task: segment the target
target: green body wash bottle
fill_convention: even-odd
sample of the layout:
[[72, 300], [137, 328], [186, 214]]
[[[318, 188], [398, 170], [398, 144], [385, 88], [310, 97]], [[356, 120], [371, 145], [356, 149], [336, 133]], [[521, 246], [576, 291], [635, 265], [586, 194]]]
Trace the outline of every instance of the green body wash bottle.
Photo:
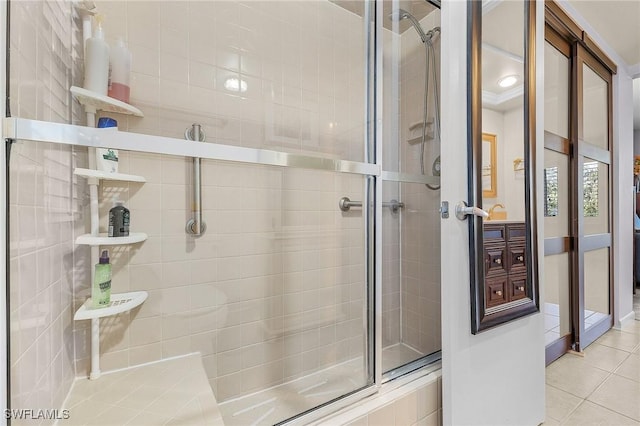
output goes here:
[[93, 308], [109, 307], [111, 288], [111, 265], [109, 262], [109, 255], [108, 250], [104, 250], [100, 256], [99, 263], [95, 265], [95, 273], [91, 296]]

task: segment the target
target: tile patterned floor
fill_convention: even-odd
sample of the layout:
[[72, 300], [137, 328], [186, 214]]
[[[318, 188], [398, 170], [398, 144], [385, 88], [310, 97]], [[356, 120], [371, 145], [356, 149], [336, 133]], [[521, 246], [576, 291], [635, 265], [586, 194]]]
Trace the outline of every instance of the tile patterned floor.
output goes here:
[[69, 410], [70, 419], [58, 421], [58, 426], [87, 425], [131, 425], [136, 426], [155, 425], [222, 425], [222, 418], [202, 364], [200, 355], [192, 355], [103, 375], [98, 380], [77, 379], [64, 406]]
[[[640, 426], [640, 321], [634, 321], [620, 330], [610, 330], [586, 349], [583, 356], [566, 354], [546, 368], [546, 412], [547, 420], [543, 425], [633, 425]], [[640, 305], [640, 295], [634, 301]]]

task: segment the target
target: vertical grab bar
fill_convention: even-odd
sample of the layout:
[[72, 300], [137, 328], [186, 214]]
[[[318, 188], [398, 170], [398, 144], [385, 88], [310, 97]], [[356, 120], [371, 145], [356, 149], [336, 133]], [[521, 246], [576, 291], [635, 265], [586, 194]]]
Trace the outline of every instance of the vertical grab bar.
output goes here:
[[[197, 157], [193, 157], [193, 197], [192, 206], [193, 218], [188, 221], [186, 225], [186, 233], [195, 236], [200, 236], [204, 234], [206, 230], [206, 224], [202, 220], [201, 186], [201, 158]], [[206, 135], [199, 124], [193, 124], [190, 130], [189, 127], [185, 132], [185, 138], [188, 140], [204, 142]]]

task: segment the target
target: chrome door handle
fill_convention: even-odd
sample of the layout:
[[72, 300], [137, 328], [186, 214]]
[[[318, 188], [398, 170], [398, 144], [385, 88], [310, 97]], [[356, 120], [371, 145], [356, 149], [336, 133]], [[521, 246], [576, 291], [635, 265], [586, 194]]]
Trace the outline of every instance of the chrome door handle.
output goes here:
[[489, 213], [475, 206], [467, 206], [466, 202], [462, 201], [456, 205], [455, 213], [456, 211], [456, 217], [460, 220], [465, 220], [469, 215], [478, 216], [486, 219], [489, 217]]

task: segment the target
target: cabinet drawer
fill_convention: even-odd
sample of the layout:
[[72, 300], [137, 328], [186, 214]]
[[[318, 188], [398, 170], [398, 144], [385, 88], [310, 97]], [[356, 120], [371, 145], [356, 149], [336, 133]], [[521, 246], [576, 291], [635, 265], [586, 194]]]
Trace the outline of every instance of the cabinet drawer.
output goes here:
[[509, 273], [526, 273], [526, 257], [525, 246], [521, 245], [509, 244], [507, 250], [508, 254], [509, 266]]
[[507, 240], [510, 242], [520, 242], [524, 243], [526, 235], [526, 229], [524, 223], [517, 224], [511, 224], [506, 227]]
[[506, 245], [485, 245], [484, 250], [485, 277], [493, 276], [499, 274], [505, 274], [507, 271], [507, 266]]
[[507, 302], [507, 279], [506, 275], [501, 277], [496, 277], [489, 279], [485, 280], [485, 296], [486, 308], [494, 307]]
[[527, 286], [527, 279], [526, 274], [521, 274], [523, 275], [511, 276], [508, 279], [509, 300], [512, 301], [516, 300], [521, 299], [527, 296], [526, 292]]
[[506, 234], [505, 225], [486, 224], [486, 222], [483, 227], [483, 235], [484, 243], [487, 244], [500, 243], [506, 241]]

